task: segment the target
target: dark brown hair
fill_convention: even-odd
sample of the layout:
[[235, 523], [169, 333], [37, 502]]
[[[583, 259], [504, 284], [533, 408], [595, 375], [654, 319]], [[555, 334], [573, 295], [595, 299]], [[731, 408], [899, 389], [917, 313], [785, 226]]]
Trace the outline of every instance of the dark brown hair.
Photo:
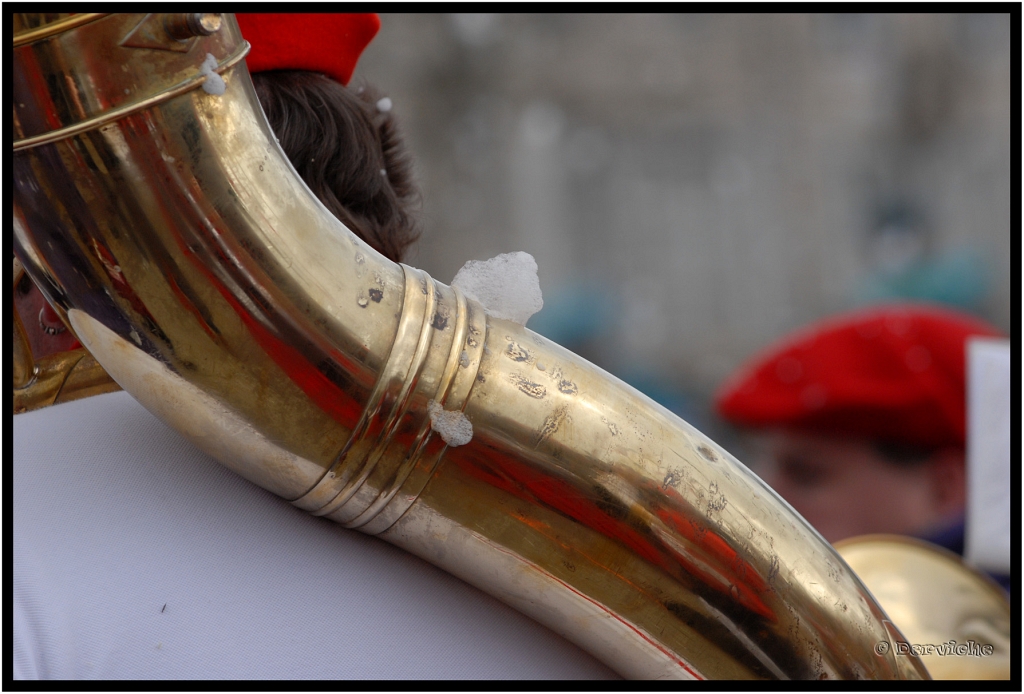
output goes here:
[[401, 140], [390, 107], [381, 111], [377, 105], [382, 95], [368, 85], [350, 89], [323, 75], [315, 72], [282, 70], [256, 73], [252, 77], [261, 105], [282, 148], [308, 187], [336, 217], [368, 244], [391, 260], [398, 261], [420, 234], [414, 209], [419, 204], [419, 194], [412, 180], [410, 159]]

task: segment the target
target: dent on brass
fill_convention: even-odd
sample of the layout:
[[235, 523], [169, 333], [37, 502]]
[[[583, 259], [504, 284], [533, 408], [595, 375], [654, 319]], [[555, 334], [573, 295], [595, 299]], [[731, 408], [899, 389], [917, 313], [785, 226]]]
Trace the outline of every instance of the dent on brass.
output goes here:
[[[208, 34], [193, 30], [187, 51], [160, 49], [158, 27], [189, 27], [181, 22], [130, 14], [99, 16], [47, 30], [45, 22], [25, 22], [34, 39], [15, 41], [12, 87], [18, 126], [13, 155], [16, 253], [98, 363], [142, 404], [230, 468], [301, 507], [404, 547], [525, 612], [585, 648], [624, 676], [644, 678], [928, 678], [919, 658], [875, 651], [896, 632], [862, 583], [828, 544], [746, 468], [688, 424], [605, 372], [521, 326], [488, 316], [480, 305], [421, 271], [383, 259], [324, 211], [293, 172], [261, 113], [243, 59], [247, 48], [232, 15], [222, 15]], [[466, 446], [449, 449], [431, 429], [426, 405], [432, 400], [466, 413], [475, 435]], [[228, 87], [220, 97], [201, 90], [200, 64], [209, 52]], [[148, 20], [146, 41], [124, 40]]]

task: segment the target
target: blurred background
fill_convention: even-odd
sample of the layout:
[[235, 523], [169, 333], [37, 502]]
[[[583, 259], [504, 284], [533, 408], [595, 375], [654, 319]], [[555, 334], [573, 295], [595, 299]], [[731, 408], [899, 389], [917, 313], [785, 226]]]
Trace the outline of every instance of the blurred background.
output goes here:
[[381, 31], [362, 58], [356, 74], [389, 94], [416, 162], [415, 172], [423, 193], [423, 238], [406, 260], [448, 284], [465, 261], [523, 249], [537, 258], [545, 305], [527, 324], [639, 388], [728, 447], [732, 436], [710, 413], [710, 395], [740, 362], [781, 335], [807, 322], [853, 306], [902, 298], [940, 302], [981, 316], [1008, 332], [1010, 325], [1010, 15], [893, 14], [675, 15], [383, 14]]

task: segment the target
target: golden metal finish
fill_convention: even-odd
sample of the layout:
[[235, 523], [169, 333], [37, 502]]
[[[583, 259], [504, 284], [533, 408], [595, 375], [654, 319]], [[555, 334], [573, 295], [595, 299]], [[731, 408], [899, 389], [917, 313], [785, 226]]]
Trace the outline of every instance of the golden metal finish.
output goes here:
[[193, 37], [210, 35], [220, 29], [221, 21], [219, 14], [196, 13], [176, 13], [172, 14], [148, 14], [139, 23], [119, 44], [124, 47], [164, 50], [186, 53], [191, 49]]
[[957, 555], [923, 541], [892, 535], [867, 535], [836, 543], [836, 549], [857, 573], [905, 636], [905, 645], [889, 644], [893, 650], [905, 650], [916, 646], [933, 679], [1009, 679], [1011, 651], [1010, 634], [1010, 605], [1003, 590], [989, 578], [966, 565]]
[[[13, 402], [13, 412], [16, 414], [52, 405], [121, 389], [92, 356], [82, 348], [45, 356], [38, 360], [34, 359], [21, 317], [15, 307], [13, 311], [14, 329], [13, 360], [14, 373]], [[21, 281], [24, 270], [19, 260], [14, 259], [14, 287]]]
[[[118, 45], [141, 15], [112, 16], [15, 50], [13, 88], [21, 109], [19, 138], [48, 138], [14, 153], [15, 249], [31, 275], [112, 377], [153, 412], [241, 475], [307, 509], [404, 547], [507, 602], [571, 639], [626, 676], [653, 678], [927, 678], [918, 658], [876, 653], [875, 645], [895, 633], [881, 609], [831, 546], [745, 467], [693, 428], [622, 382], [522, 326], [488, 316], [480, 305], [418, 270], [389, 262], [360, 241], [327, 212], [299, 179], [267, 126], [243, 62], [221, 71], [228, 88], [219, 96], [192, 88], [207, 52], [225, 65], [245, 48], [233, 16], [224, 15], [220, 32], [197, 38], [188, 52], [142, 51]], [[475, 429], [471, 443], [451, 449], [432, 431], [427, 411], [431, 400], [465, 413]], [[105, 115], [129, 102], [115, 97], [126, 79], [140, 92], [129, 101], [147, 106]], [[60, 106], [48, 120], [49, 104], [72, 104], [86, 105], [81, 114]], [[100, 128], [67, 129], [91, 118], [104, 119]]]
[[13, 411], [17, 414], [51, 405], [75, 400], [104, 393], [117, 391], [121, 389], [91, 355], [83, 348], [42, 357], [35, 365], [35, 377], [26, 387], [14, 390]]
[[220, 30], [222, 21], [219, 13], [183, 13], [181, 14], [173, 15], [165, 20], [164, 25], [165, 29], [170, 36], [178, 40], [184, 40], [197, 36], [206, 36]]
[[[15, 391], [22, 389], [30, 384], [34, 376], [33, 359], [28, 339], [24, 326], [16, 309], [12, 311], [14, 319], [13, 362], [13, 385]], [[24, 269], [20, 261], [15, 258], [13, 262], [13, 287], [17, 287], [24, 274]]]
[[[14, 13], [15, 36], [12, 43], [16, 47], [37, 41], [89, 23], [106, 15], [99, 13], [58, 14], [54, 20], [47, 21], [48, 15], [27, 15]], [[41, 18], [46, 23], [38, 24], [31, 18]]]
[[[181, 83], [161, 92], [118, 107], [59, 129], [32, 137], [24, 137], [16, 141], [13, 147], [14, 151], [35, 147], [45, 143], [59, 141], [85, 131], [96, 129], [107, 123], [123, 118], [133, 113], [146, 110], [163, 101], [192, 90], [207, 80], [205, 75], [196, 75]], [[219, 74], [245, 58], [250, 48], [249, 43], [243, 42], [238, 51], [213, 70]], [[19, 106], [24, 104], [20, 101]]]

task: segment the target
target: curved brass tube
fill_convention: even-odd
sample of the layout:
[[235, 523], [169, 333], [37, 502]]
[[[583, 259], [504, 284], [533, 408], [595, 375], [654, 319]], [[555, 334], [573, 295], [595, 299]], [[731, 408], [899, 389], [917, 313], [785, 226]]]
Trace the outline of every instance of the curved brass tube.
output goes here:
[[[17, 310], [13, 310], [14, 333], [13, 340], [13, 385], [15, 391], [23, 389], [30, 385], [36, 377], [32, 352], [25, 329]], [[16, 257], [13, 262], [13, 287], [17, 287], [24, 274], [24, 268]]]
[[[488, 316], [480, 305], [415, 269], [386, 261], [339, 224], [307, 190], [274, 140], [241, 59], [247, 48], [231, 16], [211, 36], [196, 36], [187, 50], [159, 48], [160, 36], [138, 40], [139, 28], [162, 25], [146, 15], [111, 15], [15, 47], [15, 249], [50, 301], [63, 309], [80, 340], [119, 384], [165, 421], [240, 474], [302, 507], [404, 547], [507, 602], [570, 638], [626, 676], [654, 678], [927, 678], [918, 658], [876, 651], [877, 642], [898, 638], [881, 609], [834, 550], [761, 481], [702, 434], [617, 379], [519, 325]], [[469, 417], [475, 433], [469, 445], [451, 449], [432, 431], [426, 409], [432, 399]], [[204, 92], [199, 67], [208, 53], [216, 57], [228, 89], [221, 95]]]
[[982, 680], [987, 679], [1010, 679], [1012, 675], [1012, 610], [1006, 594], [991, 578], [966, 564], [962, 558], [945, 549], [917, 539], [893, 535], [878, 534], [853, 537], [836, 543], [836, 549], [869, 587], [876, 598], [898, 623], [907, 640], [896, 647], [905, 650], [914, 649], [921, 657], [934, 679]]
[[[120, 390], [92, 355], [81, 348], [44, 355], [39, 359], [35, 358], [22, 320], [15, 305], [13, 312], [14, 333], [13, 348], [13, 413], [17, 414], [47, 406]], [[19, 260], [14, 258], [13, 286], [16, 287], [24, 275], [24, 269]]]

